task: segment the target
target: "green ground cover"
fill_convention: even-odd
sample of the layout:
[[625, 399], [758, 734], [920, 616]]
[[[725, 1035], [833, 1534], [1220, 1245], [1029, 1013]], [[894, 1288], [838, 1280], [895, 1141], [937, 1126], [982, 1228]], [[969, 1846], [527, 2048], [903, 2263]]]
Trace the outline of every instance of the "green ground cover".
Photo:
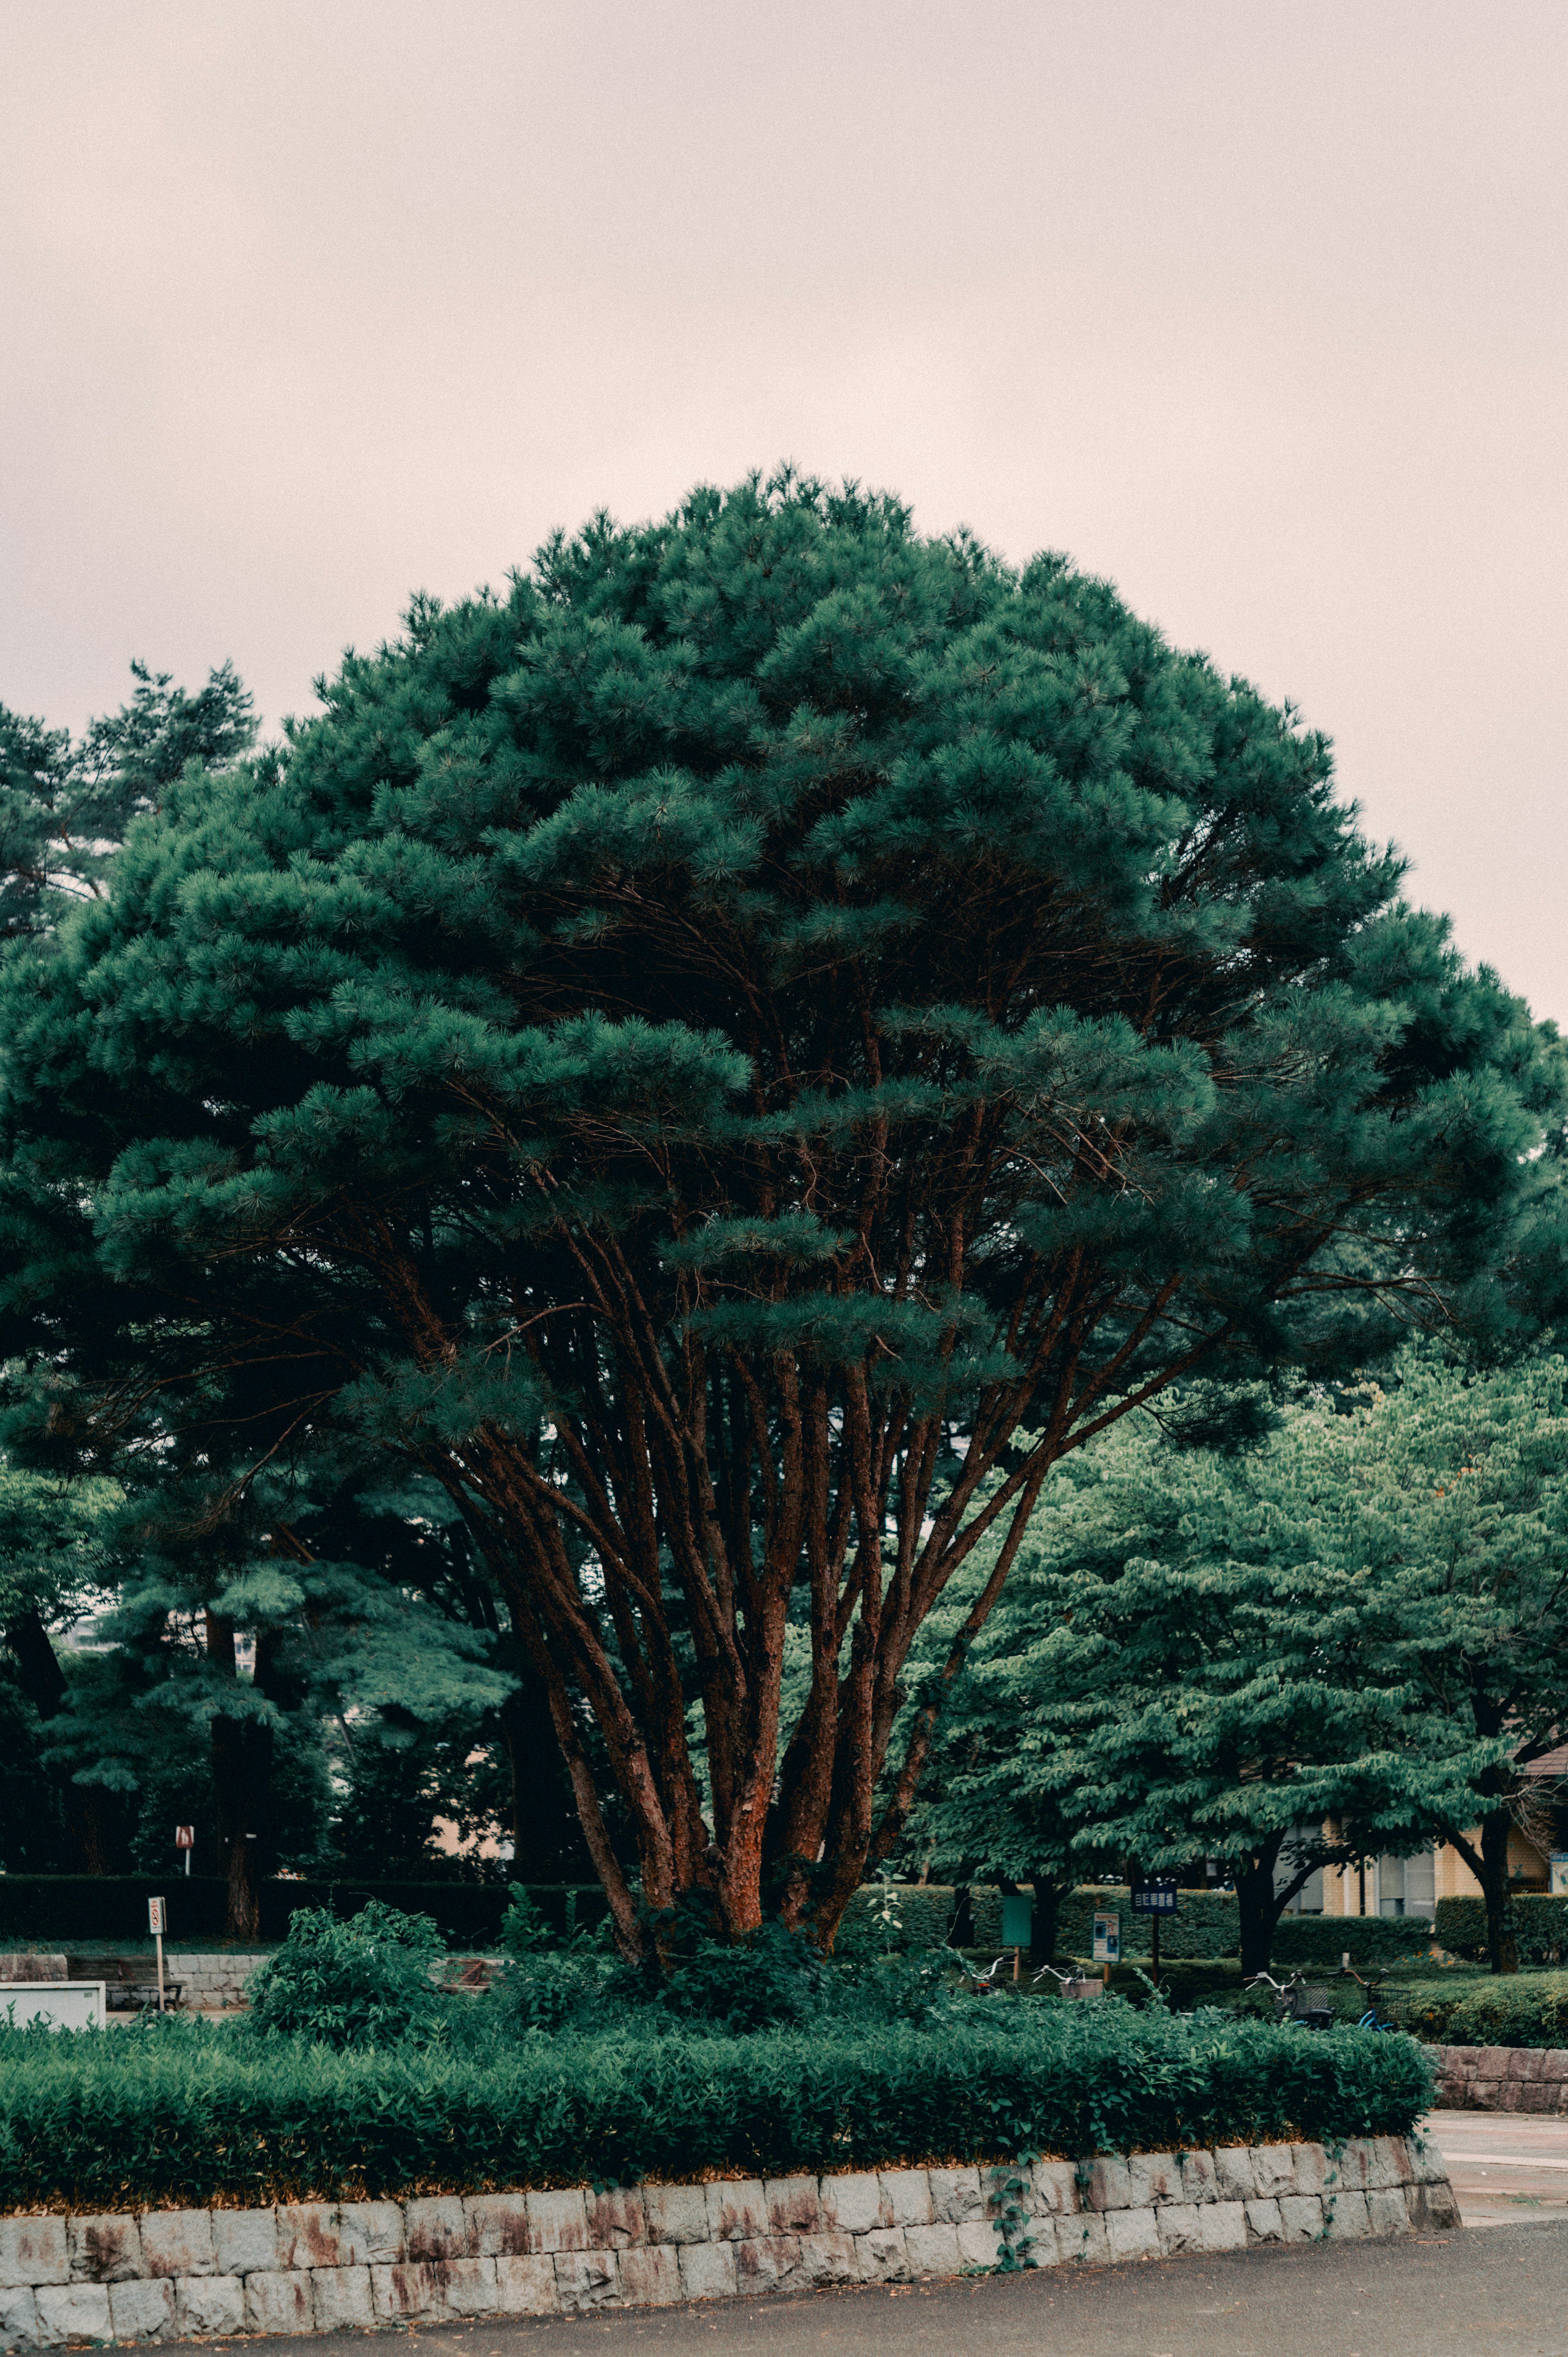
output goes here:
[[976, 2007], [972, 2018], [872, 2027], [843, 2023], [731, 2036], [686, 2028], [520, 2033], [497, 2012], [466, 2035], [347, 2050], [190, 2021], [150, 2019], [123, 2033], [0, 2034], [0, 2211], [367, 2195], [726, 2174], [772, 2175], [934, 2161], [970, 2162], [1043, 2150], [1059, 2154], [1410, 2131], [1430, 2098], [1428, 2072], [1411, 2041], [1349, 2033], [1316, 2039], [1266, 2024], [1134, 2011], [1113, 2001], [1092, 2007]]

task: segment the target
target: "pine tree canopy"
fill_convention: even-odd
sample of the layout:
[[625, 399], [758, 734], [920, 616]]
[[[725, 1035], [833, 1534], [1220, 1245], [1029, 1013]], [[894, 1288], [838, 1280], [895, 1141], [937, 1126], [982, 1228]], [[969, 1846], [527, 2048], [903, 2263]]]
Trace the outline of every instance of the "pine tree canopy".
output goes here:
[[211, 672], [206, 687], [193, 695], [173, 685], [171, 676], [133, 662], [133, 697], [118, 713], [93, 719], [81, 739], [0, 706], [0, 939], [37, 932], [51, 920], [55, 893], [99, 894], [108, 865], [136, 813], [155, 809], [188, 760], [210, 767], [229, 763], [249, 750], [255, 735], [252, 700], [230, 663]]
[[[995, 1533], [994, 1567], [953, 1639], [947, 1675], [985, 1620], [1050, 1465], [1189, 1370], [1369, 1353], [1412, 1319], [1520, 1330], [1556, 1250], [1555, 1165], [1537, 1150], [1562, 1120], [1562, 1053], [1488, 974], [1469, 974], [1333, 794], [1328, 745], [1052, 555], [1011, 571], [971, 539], [922, 540], [893, 500], [785, 477], [695, 495], [661, 525], [554, 538], [504, 597], [413, 605], [400, 641], [346, 662], [285, 748], [219, 776], [186, 770], [132, 831], [107, 898], [75, 913], [48, 958], [11, 954], [3, 1113], [5, 1353], [31, 1382], [10, 1428], [43, 1461], [98, 1469], [161, 1447], [227, 1494], [349, 1440], [437, 1481], [461, 1513], [543, 1681], [589, 1842], [628, 1953], [655, 1913], [691, 1895], [737, 1933], [773, 1907], [824, 1933], [906, 1819], [935, 1720], [918, 1714], [906, 1757], [886, 1757], [914, 1636], [976, 1544]], [[628, 1835], [613, 1843], [584, 1742], [592, 1718]], [[795, 1724], [779, 1713], [787, 1632], [811, 1664]]]

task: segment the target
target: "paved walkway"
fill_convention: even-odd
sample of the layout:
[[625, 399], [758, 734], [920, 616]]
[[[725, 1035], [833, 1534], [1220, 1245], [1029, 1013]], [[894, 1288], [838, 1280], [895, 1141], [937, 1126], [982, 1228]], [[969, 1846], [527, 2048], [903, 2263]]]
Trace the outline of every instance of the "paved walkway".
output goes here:
[[[1568, 2117], [1442, 2110], [1427, 2116], [1425, 2131], [1444, 2153], [1466, 2227], [1474, 2227], [1568, 2220]], [[1568, 2321], [1565, 2318], [1564, 2349], [1568, 2351]]]

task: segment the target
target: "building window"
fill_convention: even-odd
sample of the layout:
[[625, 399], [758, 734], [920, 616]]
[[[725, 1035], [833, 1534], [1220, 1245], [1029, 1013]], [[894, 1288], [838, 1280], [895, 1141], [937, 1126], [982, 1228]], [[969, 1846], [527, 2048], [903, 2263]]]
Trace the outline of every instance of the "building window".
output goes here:
[[1410, 1857], [1382, 1857], [1376, 1867], [1377, 1912], [1389, 1917], [1420, 1916], [1435, 1921], [1435, 1850], [1430, 1846]]

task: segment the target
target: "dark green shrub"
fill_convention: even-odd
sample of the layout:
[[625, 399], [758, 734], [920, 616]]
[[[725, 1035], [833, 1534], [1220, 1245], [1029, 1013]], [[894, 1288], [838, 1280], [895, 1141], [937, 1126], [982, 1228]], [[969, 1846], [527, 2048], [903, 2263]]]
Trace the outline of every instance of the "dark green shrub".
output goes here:
[[449, 2007], [432, 1980], [431, 1965], [442, 1953], [441, 1934], [428, 1918], [409, 1915], [373, 1900], [344, 1922], [321, 1910], [297, 1910], [291, 1920], [287, 1938], [275, 1954], [252, 1975], [245, 1987], [251, 2008], [247, 2028], [255, 2035], [307, 2038], [336, 2048], [384, 2044], [413, 2036], [428, 2036], [445, 2020]]
[[834, 1954], [847, 1960], [940, 1949], [947, 1942], [958, 1911], [959, 1891], [949, 1886], [875, 1882], [862, 1886], [850, 1899], [834, 1943]]
[[1409, 2131], [1431, 2100], [1431, 2076], [1413, 2041], [1344, 2031], [1324, 2038], [1216, 2015], [1136, 2014], [1113, 2000], [1091, 2006], [976, 2004], [969, 2018], [858, 2031], [835, 2026], [742, 2038], [553, 2035], [470, 2052], [461, 2047], [330, 2050], [189, 2021], [46, 2041], [0, 2035], [0, 2212], [55, 2204], [83, 2212], [146, 2204], [314, 2198], [700, 2176], [706, 2171], [760, 2177], [940, 2160], [993, 2161], [1026, 2149], [1066, 2155]]
[[1337, 1971], [1347, 1950], [1358, 1969], [1421, 1956], [1431, 1950], [1434, 1936], [1432, 1925], [1422, 1918], [1285, 1916], [1277, 1924], [1271, 1953], [1271, 1969]]
[[1568, 2046], [1568, 1972], [1537, 1971], [1520, 1975], [1489, 1975], [1478, 1985], [1473, 1983], [1447, 2010], [1438, 2042], [1470, 2046], [1491, 2045], [1518, 2048], [1558, 2048]]
[[[1513, 1898], [1511, 1905], [1520, 1963], [1529, 1965], [1552, 1965], [1568, 1959], [1568, 1898], [1537, 1893], [1523, 1893]], [[1470, 1961], [1485, 1962], [1488, 1959], [1485, 1903], [1477, 1897], [1443, 1899], [1437, 1902], [1435, 1933], [1437, 1943], [1452, 1953]]]
[[[1239, 1906], [1233, 1892], [1181, 1889], [1176, 1913], [1160, 1919], [1161, 1962], [1184, 1958], [1214, 1959], [1240, 1953]], [[1097, 1910], [1117, 1912], [1121, 1920], [1122, 1956], [1145, 1958], [1152, 1954], [1152, 1916], [1133, 1913], [1129, 1886], [1079, 1886], [1059, 1902], [1056, 1947], [1060, 1955], [1089, 1957], [1091, 1952], [1091, 1916]]]
[[185, 1876], [173, 1868], [160, 1877], [0, 1874], [0, 1945], [10, 1946], [35, 1941], [57, 1946], [146, 1938], [148, 1932], [148, 1898], [165, 1896], [168, 1906], [169, 1940], [179, 1945], [222, 1936], [227, 1909], [227, 1884], [221, 1878]]

